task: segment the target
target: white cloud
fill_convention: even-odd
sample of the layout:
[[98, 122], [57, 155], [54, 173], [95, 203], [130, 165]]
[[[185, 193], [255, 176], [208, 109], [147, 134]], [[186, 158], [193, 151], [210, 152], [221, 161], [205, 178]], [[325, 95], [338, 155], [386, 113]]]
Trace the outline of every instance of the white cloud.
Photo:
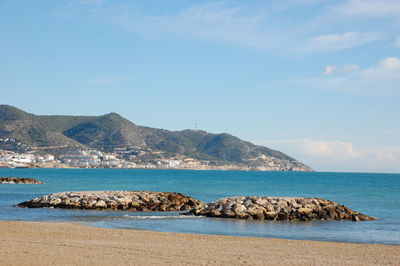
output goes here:
[[360, 66], [355, 64], [349, 64], [351, 65], [347, 65], [340, 68], [334, 65], [329, 65], [325, 66], [324, 70], [324, 74], [326, 75], [330, 75], [344, 73], [348, 73], [356, 71], [360, 69]]
[[400, 130], [395, 130], [391, 129], [387, 130], [388, 129], [384, 130], [378, 130], [377, 133], [380, 134], [394, 134], [399, 135], [398, 137], [400, 138]]
[[134, 11], [124, 10], [118, 17], [118, 22], [124, 27], [129, 30], [150, 36], [157, 35], [168, 35], [168, 37], [175, 35], [179, 36], [209, 40], [226, 43], [230, 43], [242, 46], [261, 49], [267, 49], [276, 44], [276, 41], [266, 29], [261, 26], [265, 18], [265, 14], [259, 13], [247, 14], [242, 7], [225, 7], [225, 1], [187, 7], [177, 14], [153, 16], [145, 15]]
[[318, 170], [327, 171], [359, 171], [366, 172], [370, 171], [375, 172], [396, 172], [400, 173], [400, 146], [381, 146], [359, 147], [354, 147], [353, 143], [334, 140], [316, 140], [305, 138], [301, 139], [278, 140], [261, 142], [260, 144], [268, 146], [275, 149], [280, 150], [292, 156]]
[[355, 64], [349, 64], [351, 65], [347, 65], [341, 68], [341, 71], [346, 73], [355, 71], [360, 69], [360, 66]]
[[326, 67], [325, 65], [325, 69], [324, 71], [325, 75], [331, 75], [335, 73], [337, 67], [333, 65], [327, 65]]
[[110, 85], [127, 81], [127, 79], [126, 78], [116, 77], [101, 77], [103, 78], [98, 78], [86, 80], [84, 83], [84, 84], [91, 85]]
[[[385, 4], [376, 4], [372, 1], [346, 1], [342, 4], [332, 5], [325, 5], [322, 0], [283, 0], [278, 3], [267, 1], [257, 7], [245, 4], [239, 5], [226, 1], [219, 1], [183, 7], [179, 10], [166, 13], [151, 13], [131, 3], [99, 5], [73, 9], [66, 10], [79, 18], [111, 23], [130, 31], [145, 35], [150, 38], [166, 40], [177, 37], [189, 39], [205, 40], [220, 43], [244, 47], [292, 54], [297, 53], [331, 52], [354, 48], [364, 44], [384, 39], [383, 35], [373, 31], [381, 32], [381, 29], [371, 30], [369, 25], [362, 28], [362, 32], [357, 32], [359, 27], [353, 24], [343, 12], [351, 13], [362, 6], [364, 14], [368, 8], [377, 6], [381, 9], [387, 6], [389, 1], [382, 0]], [[346, 24], [342, 33], [332, 34], [321, 34], [332, 28], [337, 24]], [[293, 16], [293, 12], [298, 12], [299, 8], [310, 10], [309, 17]], [[88, 3], [97, 4], [105, 2], [105, 0], [81, 0], [80, 3]], [[354, 26], [356, 30], [350, 31]], [[390, 34], [385, 30], [385, 34]]]
[[76, 2], [79, 4], [101, 4], [105, 2], [105, 0], [80, 0]]
[[[360, 74], [364, 80], [370, 81], [379, 80], [396, 80], [400, 81], [400, 58], [396, 57], [389, 57], [385, 59], [379, 62], [379, 63], [376, 67], [372, 67], [360, 73]], [[399, 85], [400, 88], [400, 82], [398, 85]]]
[[319, 141], [307, 139], [303, 139], [302, 142], [302, 148], [305, 154], [316, 156], [339, 156], [337, 155], [344, 156], [350, 158], [354, 158], [362, 156], [361, 154], [353, 150], [353, 144], [339, 141]]
[[395, 40], [395, 46], [400, 47], [400, 36], [398, 36]]
[[340, 156], [343, 158], [356, 158], [362, 155], [358, 152], [354, 151], [353, 145], [351, 143], [333, 140], [331, 141], [326, 141], [314, 140], [306, 138], [302, 139], [280, 140], [270, 142], [273, 144], [283, 144], [292, 146], [296, 153], [301, 153], [306, 155], [315, 156], [323, 156], [325, 157]]
[[346, 15], [354, 16], [377, 17], [381, 17], [385, 18], [390, 17], [395, 17], [400, 18], [400, 1], [396, 0], [349, 0], [335, 8], [336, 12]]
[[400, 58], [394, 57], [389, 57], [382, 60], [375, 66], [364, 70], [356, 69], [351, 72], [347, 73], [343, 70], [343, 75], [337, 76], [330, 78], [318, 78], [305, 81], [308, 84], [316, 88], [336, 91], [349, 92], [359, 94], [368, 95], [391, 94], [396, 94], [400, 93]]
[[383, 39], [382, 35], [378, 33], [368, 32], [370, 33], [354, 32], [345, 32], [347, 33], [337, 34], [321, 35], [308, 39], [303, 50], [306, 52], [327, 52], [338, 51], [360, 46], [360, 45], [376, 41]]

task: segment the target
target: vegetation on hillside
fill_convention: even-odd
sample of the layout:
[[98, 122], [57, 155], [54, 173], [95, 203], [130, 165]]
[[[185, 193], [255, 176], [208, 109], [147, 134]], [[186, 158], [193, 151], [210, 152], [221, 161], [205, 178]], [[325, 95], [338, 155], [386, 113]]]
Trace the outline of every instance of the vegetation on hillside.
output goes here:
[[56, 147], [61, 146], [94, 148], [102, 151], [111, 152], [116, 148], [125, 147], [139, 147], [162, 152], [167, 156], [182, 155], [196, 159], [234, 163], [256, 163], [259, 157], [267, 156], [296, 163], [296, 160], [281, 152], [264, 147], [255, 145], [226, 133], [220, 134], [213, 134], [198, 130], [171, 131], [147, 127], [138, 126], [117, 114], [112, 113], [101, 116], [62, 116], [58, 115], [50, 116], [37, 116], [8, 105], [0, 105], [0, 138], [14, 138], [33, 147], [46, 147], [51, 146]]

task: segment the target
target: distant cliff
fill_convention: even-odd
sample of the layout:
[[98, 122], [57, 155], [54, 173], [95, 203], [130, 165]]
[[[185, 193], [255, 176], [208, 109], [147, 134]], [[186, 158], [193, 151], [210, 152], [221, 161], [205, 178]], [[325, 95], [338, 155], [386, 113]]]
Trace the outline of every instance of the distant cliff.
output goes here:
[[46, 116], [30, 114], [12, 106], [0, 105], [0, 140], [10, 139], [17, 140], [13, 143], [0, 142], [0, 149], [19, 151], [31, 149], [50, 152], [54, 154], [62, 154], [71, 149], [94, 149], [109, 153], [118, 150], [133, 151], [134, 156], [126, 156], [129, 160], [151, 161], [168, 158], [178, 157], [204, 161], [213, 166], [227, 165], [234, 169], [263, 170], [298, 171], [312, 171], [310, 167], [281, 152], [247, 142], [226, 133], [218, 134], [213, 134], [197, 130], [170, 131], [166, 130], [140, 126], [136, 125], [118, 114], [112, 113], [100, 116], [64, 116], [56, 115]]

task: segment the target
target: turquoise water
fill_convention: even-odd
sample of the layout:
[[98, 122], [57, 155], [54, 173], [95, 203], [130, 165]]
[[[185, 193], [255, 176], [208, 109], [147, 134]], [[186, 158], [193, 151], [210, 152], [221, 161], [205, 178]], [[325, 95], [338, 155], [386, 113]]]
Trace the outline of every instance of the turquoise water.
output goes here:
[[[0, 169], [0, 176], [33, 177], [45, 182], [45, 185], [22, 185], [0, 184], [0, 220], [47, 221], [72, 221], [100, 227], [137, 229], [176, 232], [247, 236], [275, 238], [371, 243], [400, 244], [400, 174], [344, 173], [302, 172], [258, 172], [224, 171], [154, 170], [96, 169]], [[293, 222], [249, 221], [241, 220], [183, 216], [178, 213], [140, 213], [120, 211], [98, 211], [47, 209], [26, 209], [11, 207], [17, 203], [50, 193], [65, 191], [82, 191], [84, 190], [146, 190], [180, 192], [207, 202], [223, 197], [241, 195], [321, 197], [336, 201], [358, 211], [379, 218], [375, 221], [363, 222], [333, 221]]]

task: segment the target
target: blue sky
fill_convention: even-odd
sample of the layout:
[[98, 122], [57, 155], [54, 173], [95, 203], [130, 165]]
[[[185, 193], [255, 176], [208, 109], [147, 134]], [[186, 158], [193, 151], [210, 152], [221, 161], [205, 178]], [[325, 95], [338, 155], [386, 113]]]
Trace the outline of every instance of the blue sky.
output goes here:
[[99, 115], [116, 111], [136, 124], [176, 130], [193, 128], [197, 120], [199, 128], [214, 133], [227, 132], [244, 139], [282, 151], [321, 171], [400, 172], [400, 0], [341, 0], [219, 1], [142, 1], [112, 0], [31, 1], [1, 0], [0, 5], [0, 83], [1, 103], [12, 105], [36, 114]]

